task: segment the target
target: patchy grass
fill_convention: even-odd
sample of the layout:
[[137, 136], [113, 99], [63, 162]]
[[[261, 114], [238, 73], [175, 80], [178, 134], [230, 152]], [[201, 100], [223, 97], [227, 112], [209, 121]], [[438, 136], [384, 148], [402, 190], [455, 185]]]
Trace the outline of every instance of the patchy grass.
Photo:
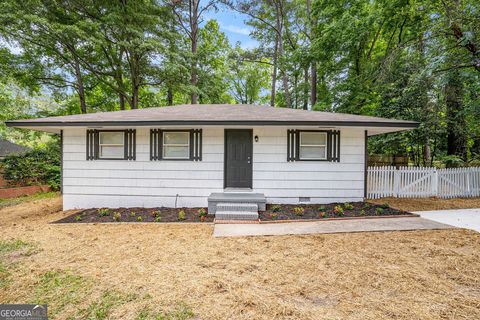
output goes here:
[[33, 195], [27, 196], [23, 196], [15, 198], [0, 199], [0, 209], [5, 207], [17, 205], [26, 202], [34, 201], [35, 200], [48, 199], [58, 197], [59, 193], [57, 192], [45, 192], [43, 193], [38, 193]]
[[113, 291], [105, 291], [99, 300], [94, 302], [88, 306], [89, 307], [85, 310], [80, 311], [81, 319], [94, 319], [99, 320], [110, 319], [111, 312], [114, 308], [132, 301], [136, 299], [137, 295], [133, 293], [128, 294], [124, 294], [119, 292]]
[[29, 243], [19, 240], [8, 240], [6, 241], [0, 241], [0, 288], [4, 288], [8, 286], [11, 282], [11, 274], [14, 267], [19, 257], [32, 255], [36, 251], [36, 246], [31, 243]]
[[384, 198], [372, 200], [367, 201], [376, 204], [387, 204], [392, 207], [400, 210], [409, 211], [421, 211], [436, 210], [459, 209], [476, 208], [480, 208], [480, 198], [459, 198], [449, 199], [427, 198], [392, 198]]
[[35, 251], [36, 246], [32, 243], [27, 242], [20, 240], [12, 240], [8, 241], [0, 241], [0, 255], [3, 255], [17, 251], [21, 251], [21, 255], [27, 256], [32, 255]]
[[35, 289], [34, 296], [31, 301], [32, 304], [48, 304], [49, 311], [49, 315], [53, 317], [64, 310], [67, 305], [71, 304], [76, 305], [83, 301], [88, 294], [92, 283], [79, 276], [68, 272], [54, 271], [50, 271], [43, 274], [39, 277], [39, 281], [35, 285]]
[[137, 320], [186, 320], [194, 318], [194, 313], [190, 307], [183, 303], [182, 303], [174, 309], [176, 310], [164, 312], [153, 312], [148, 309], [143, 310], [138, 314]]
[[[1, 239], [27, 239], [35, 244], [39, 253], [21, 260], [9, 278], [12, 282], [6, 290], [0, 290], [0, 301], [20, 303], [37, 298], [47, 302], [56, 312], [52, 319], [219, 319], [399, 319], [480, 319], [480, 234], [464, 229], [319, 235], [223, 238], [213, 238], [211, 225], [115, 224], [102, 225], [48, 224], [67, 214], [58, 211], [61, 204], [59, 199], [45, 199], [33, 204], [25, 204], [0, 210]], [[7, 259], [12, 259], [11, 249], [26, 250], [21, 244], [4, 244]], [[19, 222], [13, 218], [20, 215], [25, 217]]]

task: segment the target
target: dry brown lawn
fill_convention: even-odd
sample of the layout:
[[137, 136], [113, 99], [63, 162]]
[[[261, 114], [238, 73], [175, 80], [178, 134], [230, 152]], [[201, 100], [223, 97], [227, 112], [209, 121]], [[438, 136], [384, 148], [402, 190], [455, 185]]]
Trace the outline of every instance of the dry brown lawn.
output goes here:
[[153, 319], [157, 317], [208, 319], [480, 319], [480, 234], [462, 229], [452, 230], [269, 237], [212, 238], [212, 225], [121, 224], [75, 224], [61, 225], [48, 223], [66, 215], [60, 211], [60, 198], [25, 203], [0, 210], [0, 240], [5, 246], [21, 239], [24, 248], [0, 256], [4, 264], [4, 287], [0, 289], [0, 303], [47, 302], [53, 319]]
[[419, 211], [434, 210], [457, 209], [480, 208], [480, 198], [465, 198], [443, 199], [433, 198], [384, 198], [373, 200], [369, 200], [369, 202], [379, 204], [388, 203], [391, 207], [408, 211]]

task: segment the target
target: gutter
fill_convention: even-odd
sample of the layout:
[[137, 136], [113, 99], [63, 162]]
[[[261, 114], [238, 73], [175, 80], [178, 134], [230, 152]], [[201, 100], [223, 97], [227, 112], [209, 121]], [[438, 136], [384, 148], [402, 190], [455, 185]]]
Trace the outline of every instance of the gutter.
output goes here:
[[356, 127], [360, 126], [373, 127], [408, 128], [417, 128], [420, 123], [411, 121], [407, 122], [364, 121], [269, 121], [225, 121], [203, 120], [182, 120], [160, 121], [80, 121], [76, 122], [62, 121], [47, 121], [43, 122], [23, 121], [6, 121], [5, 124], [9, 127], [71, 127], [114, 126], [169, 126], [176, 125], [180, 126], [189, 125], [246, 125], [283, 126], [287, 125], [296, 126], [352, 126]]

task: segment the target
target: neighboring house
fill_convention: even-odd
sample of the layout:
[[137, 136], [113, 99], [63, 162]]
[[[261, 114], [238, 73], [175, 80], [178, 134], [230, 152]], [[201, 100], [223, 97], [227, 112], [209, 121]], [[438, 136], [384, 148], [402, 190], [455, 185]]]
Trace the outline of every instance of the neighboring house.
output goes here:
[[16, 144], [4, 139], [0, 139], [0, 160], [4, 159], [7, 155], [14, 154], [19, 154], [27, 152], [29, 148], [22, 146]]
[[158, 207], [204, 207], [209, 200], [210, 214], [215, 212], [217, 203], [255, 203], [262, 209], [266, 203], [323, 203], [353, 201], [362, 201], [365, 195], [366, 145], [367, 136], [416, 128], [417, 122], [386, 119], [374, 117], [249, 105], [180, 105], [166, 107], [11, 121], [6, 124], [10, 126], [63, 134], [63, 193], [64, 209], [100, 207]]

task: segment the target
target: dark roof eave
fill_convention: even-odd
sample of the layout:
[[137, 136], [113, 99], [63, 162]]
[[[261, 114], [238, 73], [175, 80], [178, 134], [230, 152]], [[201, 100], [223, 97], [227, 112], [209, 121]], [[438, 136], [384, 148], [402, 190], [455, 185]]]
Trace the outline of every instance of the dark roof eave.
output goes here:
[[90, 121], [68, 122], [48, 121], [40, 122], [18, 121], [5, 121], [6, 125], [10, 127], [61, 127], [96, 126], [120, 126], [124, 125], [129, 126], [166, 125], [252, 125], [264, 125], [268, 126], [283, 125], [308, 126], [353, 126], [376, 127], [409, 128], [417, 128], [420, 124], [417, 122], [405, 122], [367, 121], [265, 121], [261, 120], [255, 121], [249, 121], [245, 120], [239, 121], [189, 120], [176, 120], [174, 121]]

